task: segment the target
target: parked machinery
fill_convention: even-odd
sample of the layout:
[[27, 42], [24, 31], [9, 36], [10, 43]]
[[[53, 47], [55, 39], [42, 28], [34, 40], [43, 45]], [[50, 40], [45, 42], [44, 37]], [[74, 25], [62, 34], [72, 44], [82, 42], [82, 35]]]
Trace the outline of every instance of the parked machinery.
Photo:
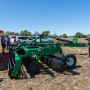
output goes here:
[[18, 78], [20, 77], [21, 69], [22, 65], [24, 65], [26, 70], [27, 70], [27, 73], [30, 74], [34, 74], [38, 73], [40, 69], [38, 65], [38, 62], [42, 62], [49, 66], [51, 68], [57, 71], [62, 72], [67, 68], [71, 69], [75, 67], [77, 61], [75, 56], [71, 54], [65, 55], [64, 54], [60, 45], [60, 43], [45, 42], [41, 42], [41, 38], [39, 43], [38, 41], [37, 43], [37, 40], [35, 39], [30, 42], [26, 42], [18, 43], [16, 45], [12, 46], [11, 47], [9, 53], [10, 58], [9, 63], [9, 69], [8, 73], [10, 78]]
[[86, 43], [80, 43], [78, 42], [78, 38], [77, 37], [73, 37], [72, 41], [70, 40], [63, 39], [59, 37], [58, 37], [55, 39], [61, 42], [61, 46], [68, 47], [88, 47], [88, 44]]

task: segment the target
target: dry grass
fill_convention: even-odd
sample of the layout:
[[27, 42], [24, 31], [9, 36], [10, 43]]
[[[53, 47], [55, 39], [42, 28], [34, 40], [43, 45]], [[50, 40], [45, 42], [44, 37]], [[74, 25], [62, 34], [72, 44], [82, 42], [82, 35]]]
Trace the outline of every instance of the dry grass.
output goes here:
[[70, 70], [66, 71], [61, 74], [56, 72], [51, 69], [51, 71], [54, 75], [53, 77], [51, 73], [49, 73], [45, 72], [38, 75], [37, 74], [35, 78], [28, 79], [16, 80], [10, 80], [7, 74], [7, 70], [3, 71], [0, 71], [0, 77], [3, 78], [4, 78], [2, 82], [0, 82], [0, 90], [90, 90], [90, 58], [88, 58], [88, 53], [87, 55], [88, 51], [87, 48], [77, 48], [63, 47], [63, 50], [67, 53], [72, 53], [76, 55], [77, 59], [77, 66], [74, 70]]

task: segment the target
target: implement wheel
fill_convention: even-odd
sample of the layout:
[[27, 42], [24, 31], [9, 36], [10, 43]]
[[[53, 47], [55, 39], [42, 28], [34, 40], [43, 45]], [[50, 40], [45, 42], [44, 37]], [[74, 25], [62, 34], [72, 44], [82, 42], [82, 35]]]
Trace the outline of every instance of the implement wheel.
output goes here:
[[66, 56], [65, 63], [67, 69], [71, 69], [75, 68], [77, 61], [75, 56], [71, 54], [69, 54]]

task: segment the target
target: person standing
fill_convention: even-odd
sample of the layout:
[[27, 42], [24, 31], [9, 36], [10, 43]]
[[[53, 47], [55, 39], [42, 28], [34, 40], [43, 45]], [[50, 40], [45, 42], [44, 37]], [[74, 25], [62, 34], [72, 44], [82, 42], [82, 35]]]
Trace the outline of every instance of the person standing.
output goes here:
[[2, 34], [1, 40], [2, 52], [2, 53], [6, 52], [4, 51], [6, 46], [6, 41], [3, 35]]
[[7, 37], [7, 49], [11, 48], [10, 47], [10, 39], [8, 35]]
[[88, 49], [89, 59], [90, 57], [90, 38], [88, 38]]

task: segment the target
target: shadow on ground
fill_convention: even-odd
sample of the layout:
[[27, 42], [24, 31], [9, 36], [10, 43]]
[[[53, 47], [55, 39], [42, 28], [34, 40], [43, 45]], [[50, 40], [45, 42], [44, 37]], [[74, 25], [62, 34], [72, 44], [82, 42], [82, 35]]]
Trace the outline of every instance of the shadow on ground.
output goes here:
[[81, 55], [88, 55], [88, 53], [84, 53], [82, 54], [78, 54]]
[[9, 58], [8, 53], [2, 53], [4, 54], [0, 53], [0, 71], [7, 70], [8, 68], [8, 62]]
[[51, 69], [49, 68], [51, 67], [44, 67], [42, 64], [40, 65], [43, 70], [42, 74], [48, 74], [52, 76], [53, 77], [55, 77], [54, 72], [51, 71], [54, 71], [58, 73], [61, 73], [65, 75], [80, 75], [80, 73], [75, 71], [73, 70], [75, 70], [82, 67], [81, 65], [77, 65], [74, 69], [65, 69], [65, 71], [63, 72], [59, 72], [55, 70]]
[[73, 70], [83, 67], [81, 65], [77, 65], [74, 69], [66, 69], [66, 72], [63, 72], [64, 75], [80, 75], [80, 73], [76, 71]]

